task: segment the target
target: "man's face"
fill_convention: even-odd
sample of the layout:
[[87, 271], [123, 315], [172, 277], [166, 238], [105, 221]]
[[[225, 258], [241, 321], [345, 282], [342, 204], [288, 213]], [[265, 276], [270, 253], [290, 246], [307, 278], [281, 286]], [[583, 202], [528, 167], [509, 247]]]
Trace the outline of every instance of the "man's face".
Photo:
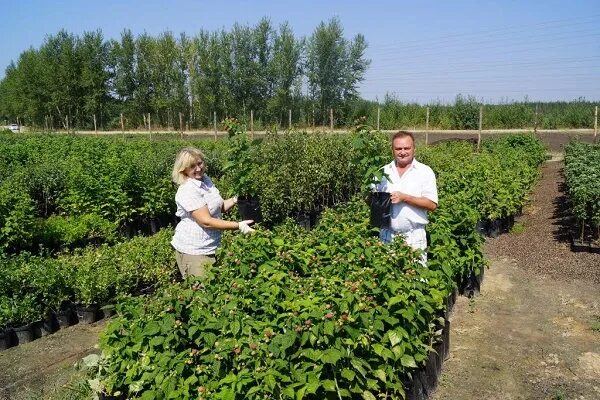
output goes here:
[[398, 166], [402, 167], [406, 166], [413, 162], [414, 156], [414, 144], [412, 139], [409, 135], [404, 137], [400, 137], [393, 140], [392, 147], [394, 158]]

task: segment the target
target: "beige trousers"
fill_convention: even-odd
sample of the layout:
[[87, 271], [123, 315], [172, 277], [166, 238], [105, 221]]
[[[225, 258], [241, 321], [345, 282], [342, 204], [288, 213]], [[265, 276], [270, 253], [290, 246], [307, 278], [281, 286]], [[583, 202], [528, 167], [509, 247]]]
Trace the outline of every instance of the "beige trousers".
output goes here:
[[215, 262], [215, 255], [191, 255], [182, 253], [176, 250], [176, 258], [177, 264], [183, 278], [190, 276], [205, 278], [208, 270]]

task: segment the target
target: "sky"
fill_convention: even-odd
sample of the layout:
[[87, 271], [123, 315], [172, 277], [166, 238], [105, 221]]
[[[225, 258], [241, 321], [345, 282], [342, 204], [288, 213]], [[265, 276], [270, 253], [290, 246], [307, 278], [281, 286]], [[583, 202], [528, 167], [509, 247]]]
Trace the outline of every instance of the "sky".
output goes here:
[[320, 22], [336, 17], [340, 20], [346, 38], [351, 39], [357, 34], [363, 34], [369, 44], [364, 56], [372, 61], [358, 89], [364, 99], [383, 101], [387, 94], [403, 102], [432, 103], [451, 103], [459, 93], [487, 103], [499, 103], [515, 101], [569, 101], [581, 98], [591, 101], [600, 101], [600, 0], [594, 0], [510, 0], [396, 1], [312, 0], [302, 1], [274, 0], [264, 1], [224, 0], [220, 1], [182, 0], [158, 1], [94, 0], [0, 0], [0, 79], [11, 61], [17, 61], [21, 53], [31, 47], [39, 49], [48, 35], [54, 35], [62, 29], [77, 35], [100, 29], [106, 39], [119, 39], [122, 31], [127, 28], [137, 35], [145, 32], [155, 37], [166, 31], [193, 36], [200, 31], [230, 30], [235, 23], [253, 26], [266, 16], [275, 27], [287, 20], [297, 37], [309, 37]]

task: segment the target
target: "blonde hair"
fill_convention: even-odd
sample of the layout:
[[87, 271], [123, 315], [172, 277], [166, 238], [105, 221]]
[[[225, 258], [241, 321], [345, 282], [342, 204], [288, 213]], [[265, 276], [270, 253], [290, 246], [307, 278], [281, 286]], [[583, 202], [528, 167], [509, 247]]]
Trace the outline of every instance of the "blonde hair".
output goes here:
[[192, 147], [186, 147], [179, 151], [175, 160], [172, 173], [172, 181], [177, 184], [180, 185], [185, 182], [188, 178], [185, 171], [199, 161], [204, 161], [204, 155], [199, 149]]

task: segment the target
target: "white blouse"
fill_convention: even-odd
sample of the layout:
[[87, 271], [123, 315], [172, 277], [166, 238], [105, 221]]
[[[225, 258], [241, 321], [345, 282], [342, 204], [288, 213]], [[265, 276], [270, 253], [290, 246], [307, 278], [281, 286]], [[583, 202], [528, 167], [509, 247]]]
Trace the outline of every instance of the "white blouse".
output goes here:
[[184, 183], [179, 186], [175, 198], [177, 207], [176, 216], [180, 217], [181, 221], [177, 225], [171, 243], [174, 248], [181, 253], [193, 255], [209, 255], [214, 254], [221, 241], [222, 231], [217, 229], [211, 229], [200, 226], [192, 217], [192, 212], [205, 206], [207, 206], [211, 216], [215, 218], [221, 218], [221, 212], [223, 204], [223, 199], [218, 190], [207, 176], [203, 176], [201, 180], [189, 179]]

